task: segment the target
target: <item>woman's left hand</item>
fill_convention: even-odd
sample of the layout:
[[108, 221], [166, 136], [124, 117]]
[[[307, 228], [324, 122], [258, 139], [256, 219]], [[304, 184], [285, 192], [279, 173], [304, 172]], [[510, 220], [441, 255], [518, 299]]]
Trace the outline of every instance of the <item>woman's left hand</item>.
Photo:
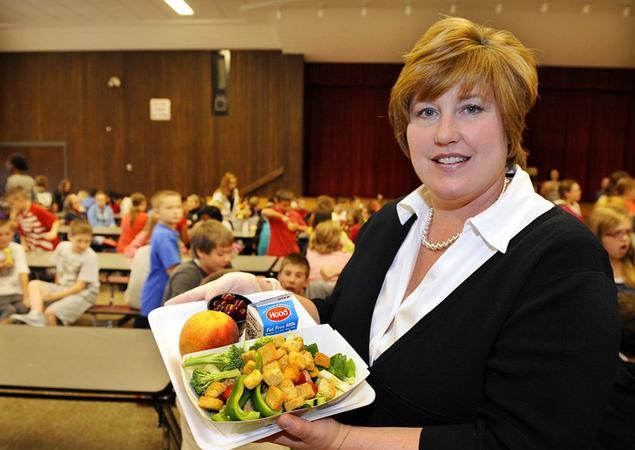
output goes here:
[[284, 431], [264, 440], [277, 444], [297, 449], [336, 450], [342, 448], [342, 444], [350, 431], [351, 427], [347, 425], [341, 424], [333, 419], [322, 419], [311, 422], [291, 414], [285, 414], [278, 419], [278, 424]]

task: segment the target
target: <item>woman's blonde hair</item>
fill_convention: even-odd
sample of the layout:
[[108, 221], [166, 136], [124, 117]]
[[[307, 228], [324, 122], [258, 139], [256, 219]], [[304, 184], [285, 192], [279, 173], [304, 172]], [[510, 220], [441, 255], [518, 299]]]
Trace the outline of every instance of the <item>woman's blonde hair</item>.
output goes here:
[[313, 234], [310, 239], [309, 248], [323, 254], [328, 254], [336, 251], [340, 249], [342, 228], [340, 226], [337, 222], [330, 220], [319, 223], [315, 229]]
[[[621, 223], [626, 222], [631, 224], [631, 218], [627, 211], [620, 208], [603, 206], [601, 207], [596, 207], [592, 212], [589, 218], [589, 226], [594, 234], [601, 240], [603, 236], [618, 229]], [[635, 264], [634, 260], [635, 254], [632, 246], [622, 259], [622, 263], [624, 276], [624, 284], [631, 288], [635, 287]]]
[[232, 179], [238, 180], [235, 174], [231, 172], [225, 172], [222, 178], [221, 179], [219, 186], [217, 190], [221, 192], [226, 196], [229, 196], [231, 193], [230, 187]]
[[462, 18], [448, 17], [432, 25], [404, 58], [405, 64], [396, 83], [392, 89], [389, 107], [389, 116], [397, 140], [403, 152], [409, 157], [409, 148], [405, 131], [410, 121], [412, 101], [431, 100], [437, 98], [455, 86], [460, 86], [459, 95], [469, 95], [475, 88], [484, 99], [493, 96], [499, 109], [508, 142], [507, 165], [519, 164], [523, 168], [526, 164], [526, 152], [521, 146], [526, 114], [536, 102], [538, 82], [534, 54], [527, 48], [510, 32], [486, 27]]

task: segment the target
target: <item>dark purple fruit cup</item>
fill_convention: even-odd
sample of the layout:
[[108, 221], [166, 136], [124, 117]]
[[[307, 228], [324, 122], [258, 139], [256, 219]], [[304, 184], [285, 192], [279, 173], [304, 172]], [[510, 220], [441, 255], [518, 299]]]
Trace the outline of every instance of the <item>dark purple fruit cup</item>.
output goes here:
[[247, 306], [252, 303], [245, 297], [239, 294], [228, 293], [224, 293], [209, 300], [207, 307], [208, 310], [224, 312], [234, 319], [242, 333], [245, 322], [247, 313]]

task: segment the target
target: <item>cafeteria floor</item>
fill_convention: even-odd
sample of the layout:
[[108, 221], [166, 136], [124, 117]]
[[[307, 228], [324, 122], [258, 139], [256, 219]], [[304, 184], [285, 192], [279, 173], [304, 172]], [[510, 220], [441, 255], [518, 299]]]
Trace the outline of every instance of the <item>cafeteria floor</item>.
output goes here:
[[[157, 428], [157, 414], [152, 405], [119, 402], [115, 403], [84, 401], [80, 402], [63, 400], [31, 399], [0, 397], [0, 450], [109, 450], [114, 449], [157, 450], [162, 448], [163, 436], [161, 428]], [[110, 299], [110, 289], [105, 285], [98, 298], [98, 303], [108, 303]], [[93, 326], [89, 316], [85, 315], [74, 326]], [[122, 291], [115, 291], [114, 303], [123, 303]]]

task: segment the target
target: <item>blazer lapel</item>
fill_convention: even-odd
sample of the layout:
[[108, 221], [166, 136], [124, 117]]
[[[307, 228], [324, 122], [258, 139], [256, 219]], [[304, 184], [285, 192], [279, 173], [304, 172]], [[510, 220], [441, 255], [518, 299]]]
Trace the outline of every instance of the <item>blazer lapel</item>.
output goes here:
[[330, 322], [333, 327], [339, 331], [356, 350], [364, 360], [368, 361], [369, 353], [368, 342], [372, 317], [376, 301], [384, 281], [385, 276], [391, 265], [401, 245], [417, 217], [413, 215], [403, 226], [399, 221], [395, 205], [391, 205], [392, 213], [387, 214], [374, 223], [369, 223], [369, 227], [364, 232], [355, 251], [353, 258], [343, 273], [336, 289], [338, 296], [338, 302]]

